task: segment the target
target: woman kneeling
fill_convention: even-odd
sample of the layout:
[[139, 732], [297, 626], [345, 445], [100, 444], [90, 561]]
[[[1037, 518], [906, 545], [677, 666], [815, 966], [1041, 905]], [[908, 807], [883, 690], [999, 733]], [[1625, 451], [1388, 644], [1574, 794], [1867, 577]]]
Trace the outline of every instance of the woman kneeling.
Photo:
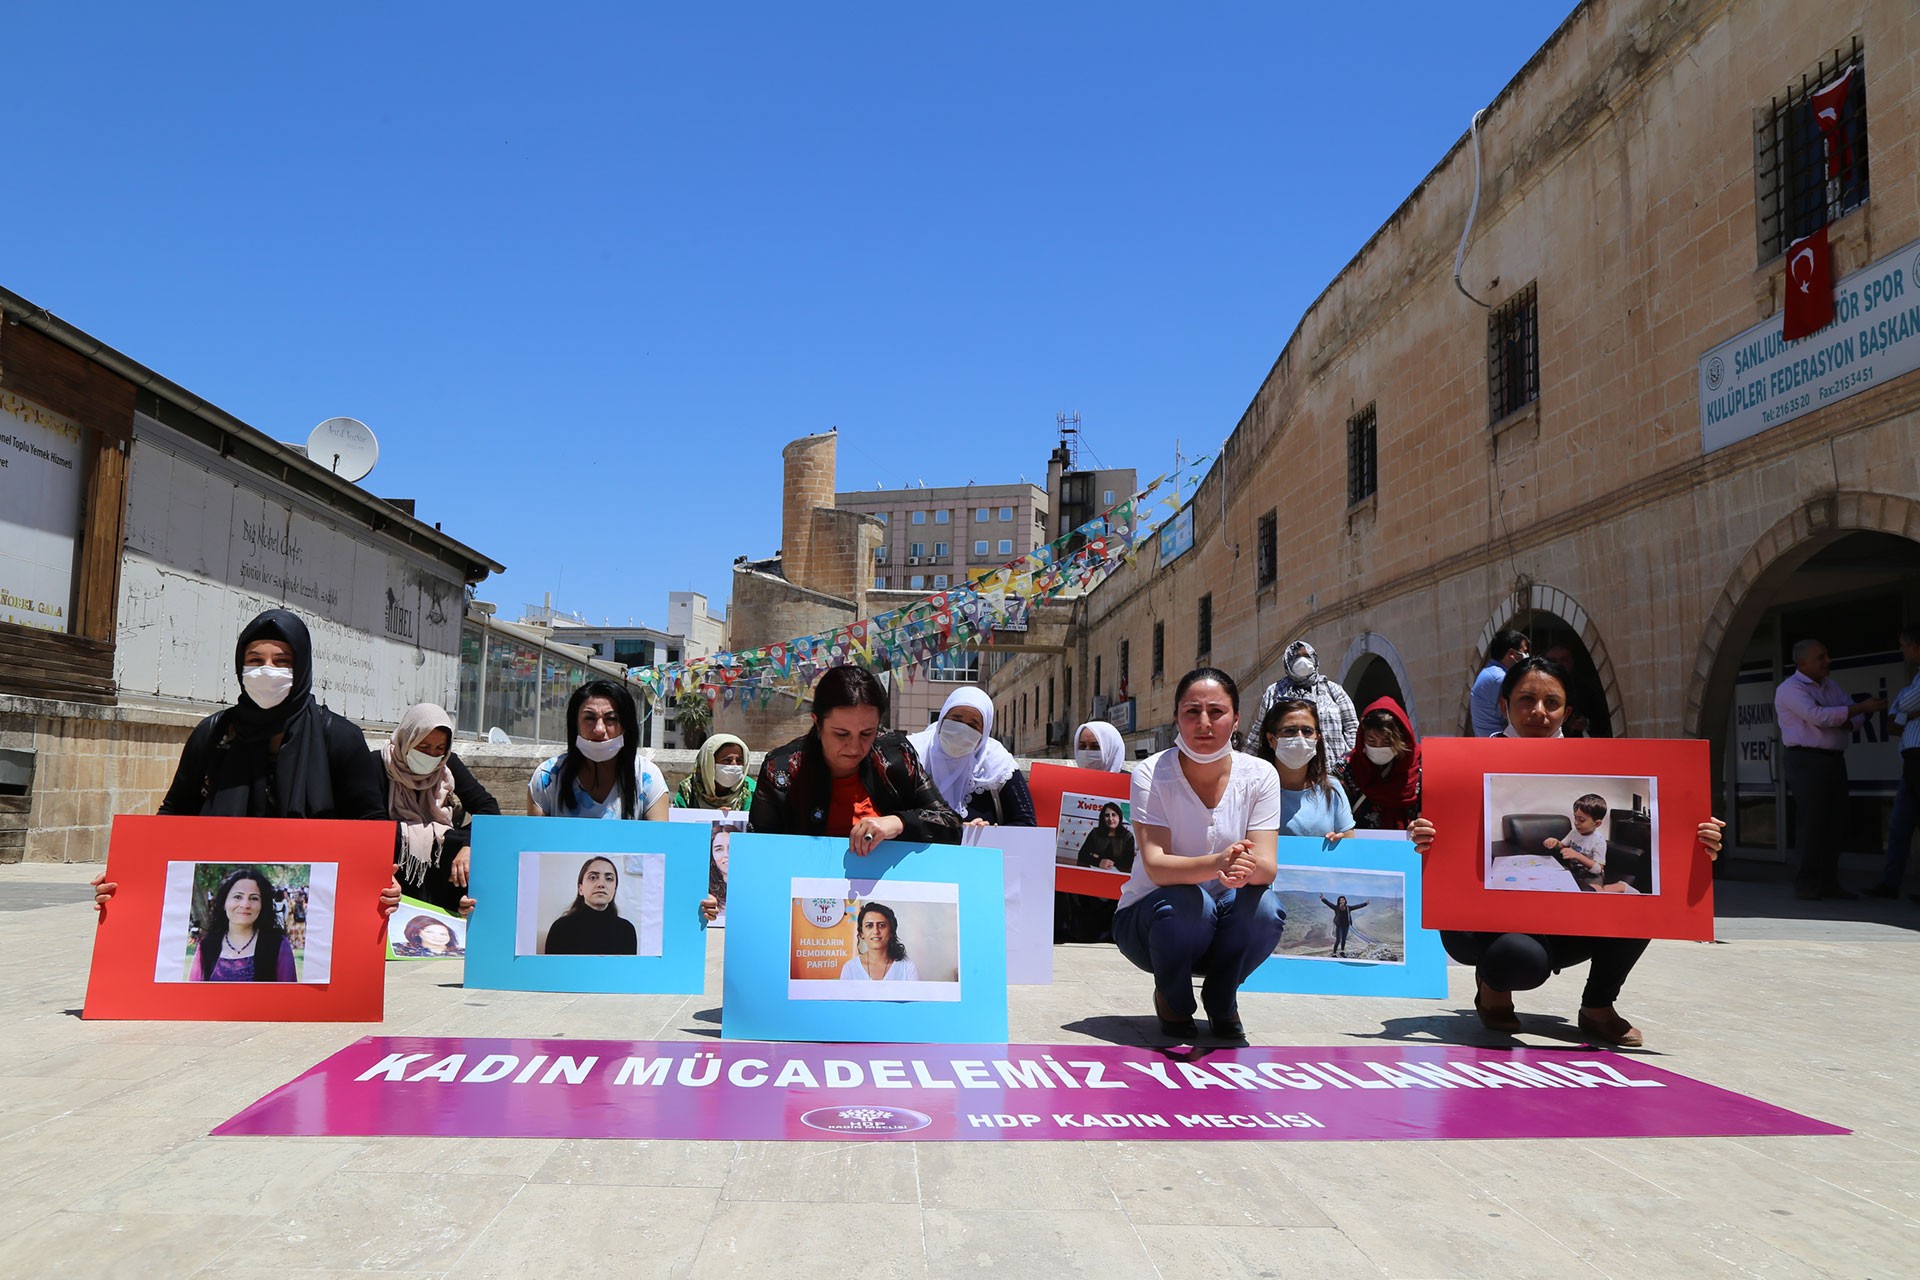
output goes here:
[[1203, 975], [1201, 997], [1215, 1038], [1244, 1039], [1236, 1001], [1241, 983], [1275, 950], [1285, 919], [1277, 896], [1269, 891], [1276, 874], [1277, 833], [1282, 821], [1282, 787], [1273, 765], [1233, 749], [1232, 739], [1239, 722], [1239, 691], [1231, 676], [1212, 667], [1187, 674], [1176, 687], [1177, 747], [1143, 761], [1132, 774], [1131, 807], [1138, 853], [1113, 921], [1114, 942], [1131, 963], [1154, 974], [1154, 1005], [1164, 1035], [1189, 1039], [1198, 1035], [1192, 977]]

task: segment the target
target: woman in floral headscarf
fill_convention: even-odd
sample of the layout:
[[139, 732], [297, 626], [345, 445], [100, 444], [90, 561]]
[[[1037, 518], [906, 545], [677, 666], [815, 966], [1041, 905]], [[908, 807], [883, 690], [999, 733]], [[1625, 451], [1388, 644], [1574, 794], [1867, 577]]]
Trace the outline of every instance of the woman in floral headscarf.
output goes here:
[[470, 863], [470, 825], [473, 814], [500, 814], [499, 804], [451, 750], [454, 723], [448, 713], [436, 704], [420, 703], [406, 710], [388, 742], [376, 752], [388, 780], [388, 811], [399, 824], [397, 874], [410, 895], [450, 911], [466, 914], [474, 905], [466, 893]]
[[750, 809], [757, 782], [748, 771], [748, 750], [742, 739], [730, 734], [717, 734], [707, 739], [699, 750], [693, 771], [673, 793], [672, 807], [717, 810], [737, 810]]

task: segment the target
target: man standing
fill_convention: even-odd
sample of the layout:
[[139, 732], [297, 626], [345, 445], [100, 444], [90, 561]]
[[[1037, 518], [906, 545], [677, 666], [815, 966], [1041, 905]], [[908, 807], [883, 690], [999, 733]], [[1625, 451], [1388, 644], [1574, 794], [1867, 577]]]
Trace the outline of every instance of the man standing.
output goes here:
[[1844, 755], [1854, 724], [1868, 714], [1886, 709], [1886, 699], [1869, 699], [1857, 702], [1830, 678], [1831, 658], [1825, 645], [1816, 639], [1801, 639], [1791, 649], [1796, 670], [1777, 687], [1774, 702], [1784, 757], [1786, 780], [1797, 809], [1795, 841], [1799, 862], [1796, 880], [1797, 899], [1855, 899], [1837, 880], [1837, 862], [1847, 814], [1848, 782]]
[[1484, 738], [1498, 735], [1506, 728], [1507, 722], [1499, 707], [1499, 691], [1506, 674], [1514, 665], [1530, 656], [1530, 646], [1526, 636], [1517, 630], [1507, 629], [1496, 634], [1489, 648], [1486, 664], [1475, 678], [1470, 696], [1470, 705], [1473, 736]]
[[1913, 678], [1892, 701], [1895, 723], [1903, 726], [1901, 741], [1901, 776], [1891, 816], [1882, 882], [1866, 891], [1870, 897], [1896, 898], [1903, 882], [1913, 834], [1920, 823], [1920, 624], [1901, 629], [1899, 640], [1903, 658], [1915, 671]]

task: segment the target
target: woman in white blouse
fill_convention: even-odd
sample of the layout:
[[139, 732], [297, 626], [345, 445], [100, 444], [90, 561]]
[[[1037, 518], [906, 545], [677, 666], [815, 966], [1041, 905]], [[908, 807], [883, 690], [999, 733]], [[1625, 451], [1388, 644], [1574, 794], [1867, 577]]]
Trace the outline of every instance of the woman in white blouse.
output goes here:
[[1176, 688], [1176, 747], [1143, 761], [1131, 775], [1131, 812], [1138, 854], [1113, 921], [1114, 942], [1131, 963], [1155, 975], [1155, 1009], [1163, 1034], [1185, 1041], [1197, 1037], [1193, 976], [1204, 975], [1200, 996], [1213, 1037], [1232, 1041], [1245, 1038], [1236, 1003], [1239, 986], [1277, 946], [1285, 918], [1277, 895], [1268, 891], [1276, 875], [1276, 847], [1282, 812], [1282, 791], [1275, 767], [1231, 746], [1239, 721], [1239, 691], [1232, 677], [1216, 668], [1202, 668], [1186, 674]]

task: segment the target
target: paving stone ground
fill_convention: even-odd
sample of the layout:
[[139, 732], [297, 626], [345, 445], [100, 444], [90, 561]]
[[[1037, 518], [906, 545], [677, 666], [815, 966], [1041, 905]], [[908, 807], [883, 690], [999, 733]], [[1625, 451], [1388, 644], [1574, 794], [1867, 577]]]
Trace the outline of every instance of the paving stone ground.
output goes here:
[[[462, 990], [458, 963], [391, 965], [386, 1020], [378, 1025], [93, 1024], [79, 1019], [94, 926], [82, 886], [93, 867], [0, 866], [0, 1276], [222, 1277], [779, 1276], [1239, 1277], [1904, 1276], [1920, 1275], [1920, 905], [1799, 903], [1766, 873], [1733, 874], [1720, 888], [1721, 944], [1655, 942], [1622, 1000], [1660, 1066], [1855, 1129], [1852, 1137], [1387, 1143], [798, 1143], [415, 1139], [211, 1139], [211, 1126], [366, 1033], [681, 1039], [711, 1033], [720, 989], [715, 936], [704, 997], [576, 996]], [[1495, 1043], [1470, 1014], [1471, 975], [1454, 968], [1446, 1002], [1247, 995], [1242, 1010], [1255, 1044]], [[1012, 1034], [1017, 1042], [1153, 1041], [1145, 979], [1107, 947], [1059, 947], [1053, 987], [1013, 989]], [[1577, 972], [1520, 999], [1535, 1044], [1565, 1033], [1580, 992]]]

